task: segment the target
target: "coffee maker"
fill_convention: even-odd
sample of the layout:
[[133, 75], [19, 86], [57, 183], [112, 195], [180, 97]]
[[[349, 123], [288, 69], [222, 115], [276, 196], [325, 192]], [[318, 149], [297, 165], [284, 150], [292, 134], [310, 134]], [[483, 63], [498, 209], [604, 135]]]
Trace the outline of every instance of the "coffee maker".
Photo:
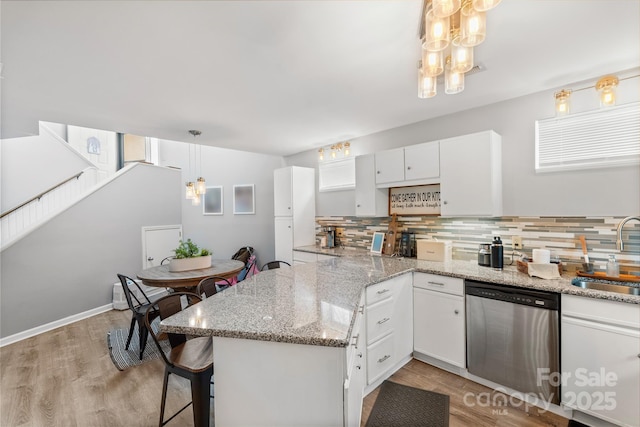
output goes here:
[[326, 226], [322, 228], [323, 237], [321, 240], [324, 244], [321, 246], [324, 248], [334, 248], [336, 245], [336, 228], [332, 226]]
[[416, 257], [416, 248], [415, 233], [406, 232], [402, 232], [400, 242], [399, 255], [403, 257]]

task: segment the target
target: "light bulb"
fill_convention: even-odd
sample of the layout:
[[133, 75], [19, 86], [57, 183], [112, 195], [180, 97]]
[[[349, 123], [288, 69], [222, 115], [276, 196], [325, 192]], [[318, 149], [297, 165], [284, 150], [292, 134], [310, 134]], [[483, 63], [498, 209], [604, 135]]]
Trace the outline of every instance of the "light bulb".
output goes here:
[[445, 49], [449, 45], [450, 37], [450, 21], [449, 17], [441, 18], [434, 15], [432, 9], [425, 15], [425, 25], [426, 31], [425, 36], [425, 40], [422, 47], [430, 51], [440, 51]]
[[186, 185], [186, 194], [185, 192], [186, 199], [193, 199], [195, 196], [195, 187], [193, 182], [187, 182]]
[[453, 14], [460, 8], [461, 4], [461, 0], [433, 0], [432, 5], [432, 9], [436, 17], [447, 17]]
[[605, 76], [598, 80], [595, 87], [598, 92], [600, 92], [600, 107], [609, 107], [615, 105], [615, 101], [616, 95], [615, 90], [619, 82], [618, 78], [614, 76]]
[[196, 190], [197, 194], [202, 195], [206, 193], [206, 183], [204, 178], [203, 177], [199, 177], [196, 182]]
[[423, 49], [422, 65], [422, 69], [425, 76], [434, 77], [442, 73], [443, 71], [443, 51], [430, 51]]
[[502, 0], [473, 0], [472, 4], [473, 4], [474, 9], [475, 9], [481, 12], [485, 12], [496, 7], [501, 1]]
[[473, 67], [473, 48], [460, 45], [456, 46], [453, 46], [451, 52], [451, 69], [456, 72], [460, 73], [464, 73], [470, 71]]
[[483, 42], [486, 37], [486, 13], [478, 11], [471, 6], [470, 2], [465, 2], [461, 10], [461, 37], [460, 41], [461, 45], [468, 47], [476, 46]]
[[446, 67], [445, 68], [445, 94], [456, 94], [462, 92], [464, 89], [464, 73], [457, 72], [451, 69], [451, 65], [450, 58], [448, 58]]
[[568, 114], [570, 111], [570, 100], [571, 90], [562, 90], [554, 94], [556, 102], [555, 103], [556, 109], [556, 113], [559, 117]]
[[437, 78], [434, 76], [429, 76], [425, 75], [421, 67], [418, 71], [418, 98], [429, 98], [434, 97], [437, 93]]

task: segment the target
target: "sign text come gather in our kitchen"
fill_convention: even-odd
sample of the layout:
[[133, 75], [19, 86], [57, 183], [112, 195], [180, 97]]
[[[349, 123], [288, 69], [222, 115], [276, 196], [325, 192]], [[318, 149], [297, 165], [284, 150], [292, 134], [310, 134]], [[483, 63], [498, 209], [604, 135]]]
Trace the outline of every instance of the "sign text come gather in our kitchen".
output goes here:
[[395, 214], [408, 216], [409, 215], [440, 215], [441, 211], [440, 188], [439, 184], [427, 185], [405, 187], [394, 187], [389, 189], [389, 215]]

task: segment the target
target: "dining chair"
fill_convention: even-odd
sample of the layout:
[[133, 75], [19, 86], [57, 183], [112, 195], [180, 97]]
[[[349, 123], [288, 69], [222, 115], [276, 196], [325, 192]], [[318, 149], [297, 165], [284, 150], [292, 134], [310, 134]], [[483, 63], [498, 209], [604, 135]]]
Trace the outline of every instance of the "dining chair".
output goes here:
[[261, 269], [261, 271], [263, 271], [280, 268], [284, 265], [291, 267], [291, 263], [290, 265], [289, 263], [284, 261], [274, 260], [263, 265]]
[[196, 290], [196, 294], [201, 297], [206, 298], [210, 297], [216, 294], [216, 293], [225, 290], [233, 284], [227, 279], [222, 277], [216, 276], [211, 276], [203, 279], [198, 283]]
[[[147, 310], [152, 303], [146, 294], [142, 290], [139, 284], [131, 278], [121, 274], [117, 274], [121, 284], [128, 306], [132, 313], [132, 317], [128, 336], [125, 348], [128, 351], [136, 324], [138, 325], [140, 354], [138, 355], [141, 361], [142, 357], [147, 342], [148, 330], [145, 324], [144, 317]], [[136, 286], [138, 292], [132, 292], [129, 286]], [[141, 295], [141, 300], [136, 294]]]
[[[156, 300], [148, 309], [145, 315], [145, 322], [152, 338], [159, 350], [164, 363], [165, 367], [159, 423], [160, 427], [166, 424], [190, 405], [193, 404], [194, 425], [208, 427], [209, 423], [210, 401], [210, 389], [213, 372], [213, 347], [211, 337], [195, 337], [187, 338], [185, 334], [166, 333], [171, 347], [167, 354], [162, 350], [158, 335], [151, 327], [155, 311], [159, 312], [159, 317], [163, 320], [202, 300], [201, 296], [187, 292], [176, 292]], [[165, 421], [164, 416], [169, 375], [174, 374], [191, 381], [192, 400]], [[187, 304], [182, 304], [184, 299]]]

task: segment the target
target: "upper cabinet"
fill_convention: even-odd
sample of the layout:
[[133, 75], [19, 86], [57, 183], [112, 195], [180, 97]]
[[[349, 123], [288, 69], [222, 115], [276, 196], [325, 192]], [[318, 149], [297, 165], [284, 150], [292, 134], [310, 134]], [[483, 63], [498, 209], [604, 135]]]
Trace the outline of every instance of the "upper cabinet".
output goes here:
[[388, 215], [388, 188], [376, 188], [376, 175], [375, 154], [368, 154], [355, 157], [355, 163], [356, 167], [355, 210], [356, 216], [369, 217], [379, 217]]
[[440, 166], [441, 216], [453, 217], [458, 216], [502, 216], [502, 175], [501, 152], [501, 136], [492, 131], [485, 131], [477, 133], [447, 139], [440, 142]]
[[274, 170], [274, 216], [293, 216], [293, 202], [292, 198], [293, 192], [292, 182], [293, 168], [291, 167]]
[[376, 178], [376, 185], [381, 188], [438, 183], [440, 174], [439, 147], [439, 141], [434, 141], [396, 149], [379, 152], [375, 154]]

